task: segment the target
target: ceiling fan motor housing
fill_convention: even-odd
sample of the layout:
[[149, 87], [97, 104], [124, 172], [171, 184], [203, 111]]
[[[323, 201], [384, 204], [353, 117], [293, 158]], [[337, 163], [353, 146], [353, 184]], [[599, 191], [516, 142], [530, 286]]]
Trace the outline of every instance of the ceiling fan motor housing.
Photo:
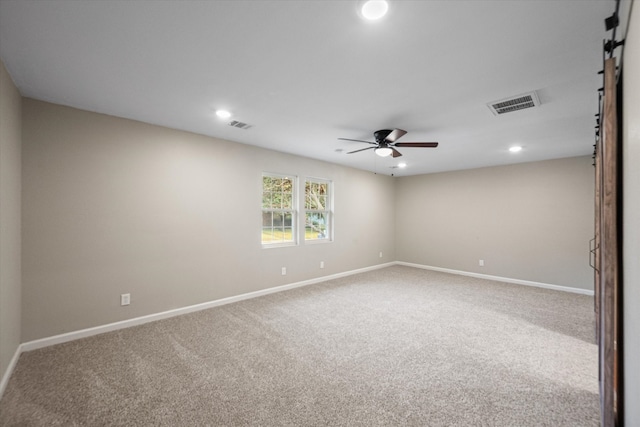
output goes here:
[[384, 142], [387, 137], [392, 131], [393, 130], [386, 129], [384, 130], [379, 130], [374, 132], [374, 137], [376, 141], [376, 142], [380, 143]]

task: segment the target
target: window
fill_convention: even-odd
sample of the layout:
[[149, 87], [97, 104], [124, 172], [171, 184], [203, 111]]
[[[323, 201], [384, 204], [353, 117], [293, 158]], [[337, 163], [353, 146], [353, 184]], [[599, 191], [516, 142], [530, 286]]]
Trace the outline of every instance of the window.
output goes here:
[[296, 196], [296, 178], [288, 176], [268, 174], [263, 174], [262, 181], [262, 236], [261, 240], [263, 245], [287, 245], [296, 243]]
[[331, 182], [326, 180], [312, 179], [308, 178], [305, 182], [305, 241], [330, 240], [331, 232]]

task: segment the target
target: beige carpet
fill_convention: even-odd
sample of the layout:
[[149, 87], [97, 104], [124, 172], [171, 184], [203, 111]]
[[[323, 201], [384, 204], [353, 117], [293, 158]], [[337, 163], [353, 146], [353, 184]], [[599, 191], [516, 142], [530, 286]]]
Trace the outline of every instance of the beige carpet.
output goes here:
[[383, 425], [444, 426], [598, 426], [597, 351], [593, 341], [592, 297], [397, 266], [288, 291], [25, 353], [21, 357], [0, 404], [0, 426], [49, 426], [154, 425], [177, 426], [379, 426]]

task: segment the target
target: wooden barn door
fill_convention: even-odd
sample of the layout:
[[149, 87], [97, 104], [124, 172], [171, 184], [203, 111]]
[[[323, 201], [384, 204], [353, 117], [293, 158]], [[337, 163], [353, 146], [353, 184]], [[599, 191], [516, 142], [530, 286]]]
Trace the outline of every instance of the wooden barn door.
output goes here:
[[620, 426], [620, 397], [621, 387], [620, 364], [620, 326], [618, 322], [620, 311], [620, 250], [618, 214], [619, 210], [618, 126], [616, 68], [616, 59], [612, 58], [605, 61], [604, 76], [604, 93], [600, 124], [600, 135], [596, 148], [595, 233], [594, 245], [595, 259], [595, 287], [596, 337], [599, 349], [599, 369], [602, 427]]

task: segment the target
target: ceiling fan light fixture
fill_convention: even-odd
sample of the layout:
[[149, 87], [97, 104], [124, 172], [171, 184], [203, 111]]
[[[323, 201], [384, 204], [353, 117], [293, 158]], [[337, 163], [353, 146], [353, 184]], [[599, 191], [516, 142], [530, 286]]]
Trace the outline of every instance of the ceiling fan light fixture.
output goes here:
[[374, 150], [377, 155], [381, 157], [386, 157], [390, 156], [393, 152], [393, 150], [389, 147], [379, 147]]
[[361, 13], [364, 18], [368, 20], [376, 20], [381, 18], [387, 13], [388, 9], [388, 5], [387, 1], [381, 0], [371, 0], [364, 2], [361, 9]]

